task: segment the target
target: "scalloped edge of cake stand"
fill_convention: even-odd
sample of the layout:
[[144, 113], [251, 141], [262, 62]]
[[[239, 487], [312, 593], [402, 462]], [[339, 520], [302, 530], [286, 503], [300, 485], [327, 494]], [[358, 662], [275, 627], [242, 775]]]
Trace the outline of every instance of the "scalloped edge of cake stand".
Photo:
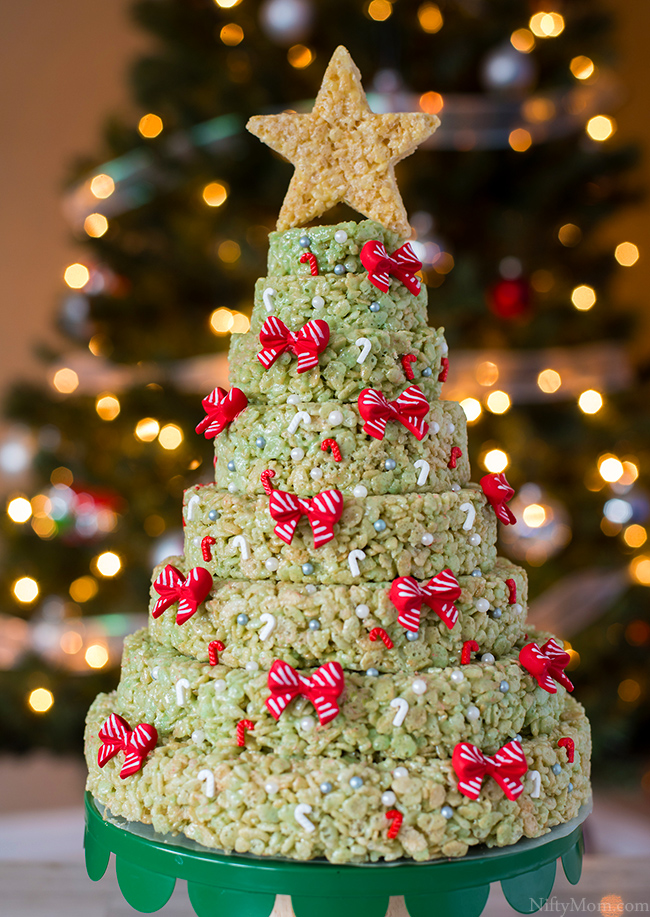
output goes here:
[[554, 828], [541, 838], [522, 840], [510, 847], [485, 849], [456, 859], [441, 859], [420, 863], [402, 860], [372, 864], [336, 865], [324, 860], [302, 861], [280, 858], [233, 855], [213, 851], [178, 836], [156, 834], [149, 826], [127, 822], [108, 813], [104, 819], [90, 792], [85, 794], [85, 827], [84, 844], [87, 874], [95, 882], [104, 876], [112, 852], [116, 859], [116, 874], [123, 897], [135, 909], [149, 914], [162, 908], [170, 898], [178, 878], [187, 881], [190, 900], [197, 917], [245, 913], [246, 917], [269, 917], [274, 908], [276, 895], [290, 895], [295, 917], [324, 917], [336, 909], [337, 917], [385, 917], [391, 897], [402, 897], [409, 917], [431, 917], [432, 913], [453, 913], [455, 917], [479, 917], [487, 901], [491, 883], [499, 881], [510, 906], [520, 913], [533, 913], [544, 905], [552, 891], [559, 857], [568, 881], [575, 885], [580, 879], [584, 846], [581, 826], [591, 811], [591, 803], [583, 805], [575, 819]]

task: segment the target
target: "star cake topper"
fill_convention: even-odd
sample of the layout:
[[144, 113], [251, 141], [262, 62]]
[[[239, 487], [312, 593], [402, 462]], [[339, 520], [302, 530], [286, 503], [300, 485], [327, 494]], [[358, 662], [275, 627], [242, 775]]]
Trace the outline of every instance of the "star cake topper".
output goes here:
[[277, 223], [277, 230], [284, 230], [310, 222], [343, 201], [360, 213], [405, 238], [410, 237], [410, 226], [394, 175], [394, 166], [434, 132], [440, 122], [436, 116], [424, 113], [403, 113], [375, 114], [370, 110], [361, 82], [361, 75], [346, 48], [340, 45], [334, 53], [327, 68], [312, 111], [308, 114], [285, 113], [252, 117], [248, 122], [247, 129], [294, 165], [295, 169]]

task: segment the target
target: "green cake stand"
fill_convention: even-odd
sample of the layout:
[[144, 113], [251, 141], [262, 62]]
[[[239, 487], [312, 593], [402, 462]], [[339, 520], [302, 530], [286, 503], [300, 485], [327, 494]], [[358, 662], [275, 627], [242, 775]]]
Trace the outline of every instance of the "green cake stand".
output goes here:
[[135, 909], [149, 914], [166, 905], [179, 878], [187, 881], [190, 901], [197, 917], [270, 917], [277, 895], [291, 896], [291, 904], [296, 917], [385, 917], [391, 897], [404, 898], [401, 912], [399, 904], [391, 913], [422, 917], [453, 913], [454, 917], [479, 917], [485, 907], [492, 882], [500, 882], [507, 901], [517, 912], [527, 914], [540, 910], [552, 892], [559, 857], [568, 881], [576, 885], [581, 873], [583, 850], [582, 824], [591, 809], [585, 804], [575, 819], [553, 829], [541, 839], [525, 839], [510, 847], [486, 850], [456, 859], [444, 859], [423, 863], [397, 861], [390, 863], [337, 866], [325, 861], [300, 862], [286, 859], [227, 855], [214, 852], [181, 838], [157, 834], [151, 828], [112, 817], [105, 821], [91, 795], [87, 793], [85, 804], [86, 825], [84, 843], [87, 873], [96, 882], [106, 872], [111, 852], [115, 854], [117, 879], [124, 899]]

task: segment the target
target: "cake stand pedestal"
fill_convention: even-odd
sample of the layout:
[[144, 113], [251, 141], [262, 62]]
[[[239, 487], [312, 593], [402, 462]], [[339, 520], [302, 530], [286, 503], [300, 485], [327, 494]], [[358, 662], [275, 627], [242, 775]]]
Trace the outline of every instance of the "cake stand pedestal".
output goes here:
[[558, 857], [569, 882], [576, 885], [581, 875], [583, 847], [582, 824], [591, 808], [584, 805], [575, 819], [550, 831], [543, 838], [523, 840], [510, 847], [489, 849], [459, 858], [416, 863], [412, 861], [338, 866], [325, 861], [298, 861], [286, 859], [220, 854], [178, 837], [157, 834], [147, 826], [127, 822], [112, 816], [105, 821], [91, 795], [86, 793], [85, 811], [86, 827], [84, 840], [87, 874], [97, 882], [106, 872], [111, 852], [115, 854], [118, 884], [126, 901], [138, 911], [150, 913], [162, 908], [171, 896], [177, 879], [187, 880], [190, 900], [197, 917], [282, 917], [290, 917], [292, 906], [295, 917], [385, 917], [390, 908], [390, 917], [432, 917], [449, 914], [459, 917], [479, 917], [486, 903], [491, 882], [500, 882], [508, 903], [519, 913], [533, 913], [544, 905], [553, 888]]

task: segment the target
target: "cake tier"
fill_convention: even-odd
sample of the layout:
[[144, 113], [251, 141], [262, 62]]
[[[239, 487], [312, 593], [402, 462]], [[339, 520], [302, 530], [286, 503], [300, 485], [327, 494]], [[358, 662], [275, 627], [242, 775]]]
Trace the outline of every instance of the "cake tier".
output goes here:
[[[518, 733], [537, 735], [551, 732], [565, 706], [566, 690], [560, 686], [555, 694], [546, 693], [520, 665], [515, 651], [494, 662], [442, 668], [415, 675], [401, 672], [372, 675], [345, 671], [345, 689], [339, 700], [340, 713], [326, 725], [319, 725], [312, 703], [300, 696], [291, 702], [276, 722], [264, 704], [270, 695], [267, 672], [200, 663], [159, 644], [144, 629], [125, 639], [121, 678], [117, 690], [118, 706], [129, 723], [146, 722], [155, 726], [160, 737], [193, 738], [197, 743], [230, 748], [236, 743], [237, 723], [246, 718], [255, 724], [246, 737], [246, 748], [289, 756], [385, 754], [399, 760], [421, 757], [449, 757], [458, 741], [469, 741], [491, 755]], [[406, 717], [400, 722], [403, 711], [390, 704], [397, 698], [407, 703]], [[549, 636], [532, 633], [532, 638], [543, 644]], [[305, 668], [300, 674], [309, 678], [315, 670]]]
[[[275, 522], [269, 513], [269, 498], [265, 495], [254, 498], [219, 492], [214, 485], [198, 485], [185, 492], [185, 556], [190, 567], [203, 566], [220, 579], [267, 579], [318, 584], [349, 584], [364, 582], [386, 582], [403, 575], [412, 575], [418, 579], [431, 578], [447, 567], [455, 574], [469, 574], [474, 568], [491, 569], [496, 559], [496, 518], [481, 490], [470, 487], [454, 492], [374, 496], [361, 499], [345, 497], [342, 517], [334, 526], [334, 538], [315, 550], [312, 531], [306, 518], [300, 520], [290, 544], [285, 544], [274, 532]], [[206, 535], [214, 539], [209, 562], [204, 560], [201, 544]], [[357, 559], [359, 573], [354, 566], [353, 551], [364, 552]], [[465, 530], [463, 526], [474, 513], [472, 528]], [[377, 531], [373, 524], [385, 522], [384, 531]]]
[[[264, 493], [260, 475], [267, 467], [275, 471], [273, 486], [303, 496], [311, 496], [327, 488], [336, 488], [351, 496], [356, 485], [363, 484], [370, 494], [440, 491], [449, 490], [455, 484], [466, 484], [470, 477], [464, 409], [454, 402], [435, 402], [426, 416], [431, 429], [421, 442], [401, 424], [388, 424], [383, 441], [363, 433], [363, 422], [356, 407], [332, 402], [319, 404], [306, 403], [277, 406], [250, 404], [215, 440], [215, 481], [221, 489], [250, 494]], [[336, 462], [330, 450], [323, 452], [320, 444], [327, 439], [335, 439], [343, 460]], [[292, 422], [299, 411], [309, 415], [309, 422], [303, 420], [294, 432], [290, 432]], [[417, 484], [423, 472], [422, 466], [415, 467], [414, 462], [425, 461], [430, 467], [424, 484]], [[461, 450], [462, 455], [455, 458], [455, 468], [448, 468], [453, 446]], [[234, 472], [228, 469], [234, 462]], [[298, 448], [304, 455], [294, 453]]]
[[[209, 750], [190, 741], [166, 740], [148, 756], [141, 770], [123, 780], [118, 776], [124, 760], [121, 752], [101, 769], [97, 765], [98, 731], [112, 712], [123, 713], [115, 695], [98, 695], [89, 712], [85, 736], [89, 791], [115, 815], [152, 825], [159, 833], [181, 833], [205, 846], [230, 852], [287, 857], [303, 860], [324, 856], [333, 863], [364, 862], [405, 857], [421, 860], [464, 855], [473, 845], [504, 846], [517, 842], [522, 836], [535, 837], [576, 816], [581, 805], [589, 800], [590, 729], [582, 707], [568, 696], [559, 722], [549, 734], [523, 739], [522, 746], [529, 768], [540, 774], [539, 797], [530, 795], [536, 786], [530, 775], [524, 777], [524, 791], [516, 801], [509, 801], [491, 777], [486, 777], [476, 802], [460, 794], [450, 760], [412, 758], [404, 768], [395, 758], [383, 757], [378, 761], [348, 756], [289, 757], [234, 747]], [[404, 819], [396, 838], [388, 839], [386, 813], [397, 805]], [[308, 817], [315, 830], [309, 832], [296, 819], [296, 805], [311, 806]], [[556, 743], [566, 735], [575, 742], [575, 761], [568, 765], [565, 750]], [[206, 797], [205, 769], [214, 776], [215, 796]], [[560, 764], [558, 775], [551, 769]]]
[[[210, 596], [195, 615], [181, 625], [175, 623], [175, 606], [149, 623], [149, 633], [160, 644], [175, 648], [186, 655], [207, 663], [209, 642], [220, 640], [225, 647], [218, 656], [225, 665], [237, 668], [252, 662], [267, 670], [278, 657], [301, 669], [337, 660], [345, 669], [412, 672], [459, 663], [463, 642], [472, 639], [479, 644], [478, 656], [489, 651], [498, 658], [506, 654], [523, 635], [526, 613], [527, 579], [524, 570], [500, 557], [491, 573], [459, 577], [462, 593], [456, 604], [460, 618], [451, 630], [424, 604], [417, 640], [409, 640], [398, 620], [398, 611], [388, 597], [390, 584], [336, 585], [306, 586], [266, 581], [215, 580]], [[388, 650], [380, 639], [372, 643], [367, 636], [374, 627], [383, 627], [395, 645]], [[189, 572], [184, 557], [170, 557], [154, 571], [154, 580], [169, 562], [184, 573]], [[518, 602], [511, 605], [505, 579], [515, 580]], [[276, 620], [273, 629], [261, 639], [270, 622], [269, 613]], [[159, 596], [152, 587], [151, 609]], [[246, 624], [236, 623], [242, 613], [248, 619]], [[478, 609], [488, 601], [489, 612]]]
[[[392, 402], [411, 384], [416, 384], [430, 403], [438, 401], [442, 384], [439, 380], [442, 356], [447, 352], [442, 333], [426, 327], [418, 331], [386, 331], [362, 325], [356, 327], [345, 324], [338, 328], [331, 325], [329, 343], [318, 359], [318, 366], [299, 374], [297, 357], [287, 351], [277, 358], [271, 367], [265, 368], [257, 358], [262, 348], [258, 331], [233, 336], [229, 353], [231, 385], [242, 389], [250, 401], [284, 403], [291, 394], [299, 397], [301, 401], [321, 402], [335, 399], [340, 402], [357, 403], [358, 396], [366, 388], [378, 389]], [[417, 355], [418, 376], [410, 383], [406, 378], [400, 358], [406, 354]], [[372, 346], [363, 364], [358, 362], [362, 346], [355, 342], [364, 337]], [[328, 321], [327, 311], [323, 310], [310, 316]], [[432, 370], [430, 377], [422, 374], [424, 367]], [[303, 325], [296, 325], [288, 330], [298, 332]]]

